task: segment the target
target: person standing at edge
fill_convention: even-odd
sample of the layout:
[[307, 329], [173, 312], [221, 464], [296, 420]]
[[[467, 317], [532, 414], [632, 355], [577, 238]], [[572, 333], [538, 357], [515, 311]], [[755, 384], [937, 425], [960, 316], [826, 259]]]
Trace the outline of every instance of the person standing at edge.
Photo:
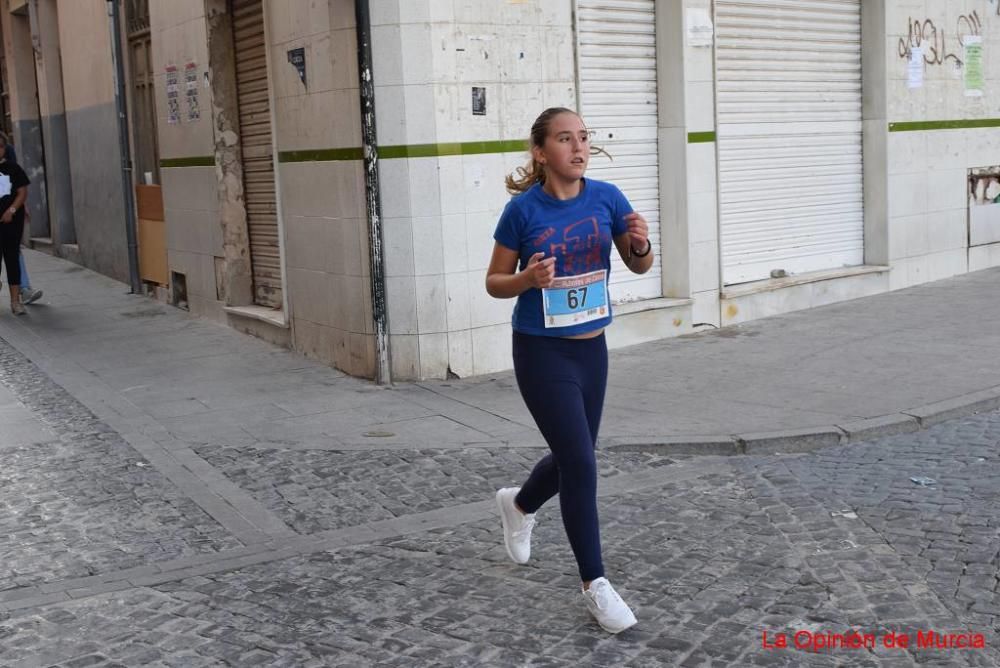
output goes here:
[[[25, 310], [21, 302], [20, 269], [19, 255], [25, 215], [23, 206], [27, 196], [28, 186], [30, 182], [26, 174], [17, 164], [0, 157], [0, 223], [0, 254], [6, 267], [6, 273], [9, 286], [11, 311], [16, 315], [23, 315]], [[0, 156], [5, 155], [6, 137], [0, 135]]]
[[[43, 296], [43, 291], [39, 289], [33, 289], [30, 284], [30, 280], [24, 260], [24, 256], [19, 247], [19, 262], [21, 281], [21, 298], [22, 304], [32, 304]], [[11, 163], [17, 163], [16, 151], [7, 134], [0, 131], [0, 140], [5, 146], [2, 155], [3, 159]], [[21, 206], [24, 206], [25, 218], [25, 228], [30, 224], [30, 214], [25, 203]]]
[[608, 356], [604, 330], [612, 320], [608, 286], [612, 240], [626, 266], [634, 273], [644, 273], [652, 267], [653, 255], [646, 222], [614, 184], [583, 178], [591, 155], [590, 133], [580, 116], [565, 107], [545, 110], [532, 125], [530, 141], [531, 162], [505, 180], [512, 197], [501, 216], [494, 234], [495, 243], [486, 279], [486, 291], [495, 298], [518, 298], [513, 313], [513, 363], [520, 393], [551, 451], [538, 462], [521, 488], [503, 488], [496, 493], [507, 555], [518, 564], [526, 563], [530, 555], [530, 538], [537, 509], [558, 493], [566, 533], [578, 565], [586, 607], [604, 630], [616, 634], [637, 623], [634, 614], [606, 579], [602, 561], [596, 493], [597, 473], [595, 449], [607, 381]]

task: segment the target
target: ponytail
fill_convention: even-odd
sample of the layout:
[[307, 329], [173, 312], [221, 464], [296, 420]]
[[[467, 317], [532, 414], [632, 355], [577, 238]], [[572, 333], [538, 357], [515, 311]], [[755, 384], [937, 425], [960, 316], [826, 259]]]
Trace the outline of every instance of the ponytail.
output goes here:
[[[537, 183], [544, 184], [545, 178], [544, 167], [533, 158], [524, 167], [518, 167], [515, 174], [506, 175], [505, 182], [507, 191], [513, 195], [523, 193]], [[562, 107], [552, 107], [543, 111], [533, 123], [529, 143], [529, 148], [542, 147], [547, 139], [551, 119], [563, 113], [577, 114], [573, 110]]]
[[516, 169], [517, 178], [512, 174], [508, 174], [505, 178], [505, 183], [507, 191], [512, 195], [520, 194], [528, 190], [536, 183], [544, 184], [545, 176], [543, 165], [532, 158], [527, 164]]

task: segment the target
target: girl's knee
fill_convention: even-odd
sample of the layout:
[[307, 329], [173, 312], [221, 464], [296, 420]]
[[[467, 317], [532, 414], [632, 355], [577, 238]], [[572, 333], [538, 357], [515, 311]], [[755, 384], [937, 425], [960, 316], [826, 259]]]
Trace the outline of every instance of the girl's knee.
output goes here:
[[559, 470], [561, 478], [582, 481], [596, 481], [597, 472], [596, 455], [595, 451], [589, 447], [579, 449], [573, 456], [564, 458], [559, 461]]

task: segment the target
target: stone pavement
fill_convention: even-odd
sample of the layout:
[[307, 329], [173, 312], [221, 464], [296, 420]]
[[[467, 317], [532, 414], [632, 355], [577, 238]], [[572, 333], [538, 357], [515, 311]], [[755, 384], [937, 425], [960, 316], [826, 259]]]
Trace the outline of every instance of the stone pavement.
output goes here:
[[[1000, 272], [984, 272], [920, 288], [613, 353], [614, 374], [599, 458], [602, 530], [608, 576], [635, 608], [641, 624], [615, 638], [602, 633], [584, 612], [557, 502], [543, 508], [529, 565], [509, 564], [499, 539], [491, 491], [520, 481], [543, 451], [506, 373], [489, 378], [379, 388], [123, 291], [125, 286], [52, 258], [31, 254], [27, 262], [47, 298], [25, 318], [0, 317], [0, 666], [396, 665], [401, 666], [1000, 665], [1000, 523], [995, 512], [1000, 489], [1000, 413], [994, 409], [1000, 312], [988, 289]], [[873, 636], [876, 648], [820, 650], [765, 648], [783, 634], [842, 634], [851, 630]], [[984, 634], [982, 649], [915, 647], [930, 632]], [[830, 428], [885, 415], [896, 434]], [[911, 648], [886, 648], [883, 640], [892, 630], [913, 639]], [[744, 457], [683, 454], [698, 442], [702, 453], [748, 451]], [[775, 448], [814, 450], [806, 454], [775, 454]], [[706, 379], [729, 378], [716, 393]]]

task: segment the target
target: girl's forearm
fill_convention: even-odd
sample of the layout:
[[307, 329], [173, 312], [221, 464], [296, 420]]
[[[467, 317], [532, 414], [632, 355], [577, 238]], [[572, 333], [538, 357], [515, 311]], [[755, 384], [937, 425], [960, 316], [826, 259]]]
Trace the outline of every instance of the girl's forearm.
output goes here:
[[496, 298], [513, 298], [518, 296], [531, 287], [526, 278], [523, 272], [518, 272], [514, 274], [496, 273], [488, 275], [486, 281], [486, 287], [488, 294]]

